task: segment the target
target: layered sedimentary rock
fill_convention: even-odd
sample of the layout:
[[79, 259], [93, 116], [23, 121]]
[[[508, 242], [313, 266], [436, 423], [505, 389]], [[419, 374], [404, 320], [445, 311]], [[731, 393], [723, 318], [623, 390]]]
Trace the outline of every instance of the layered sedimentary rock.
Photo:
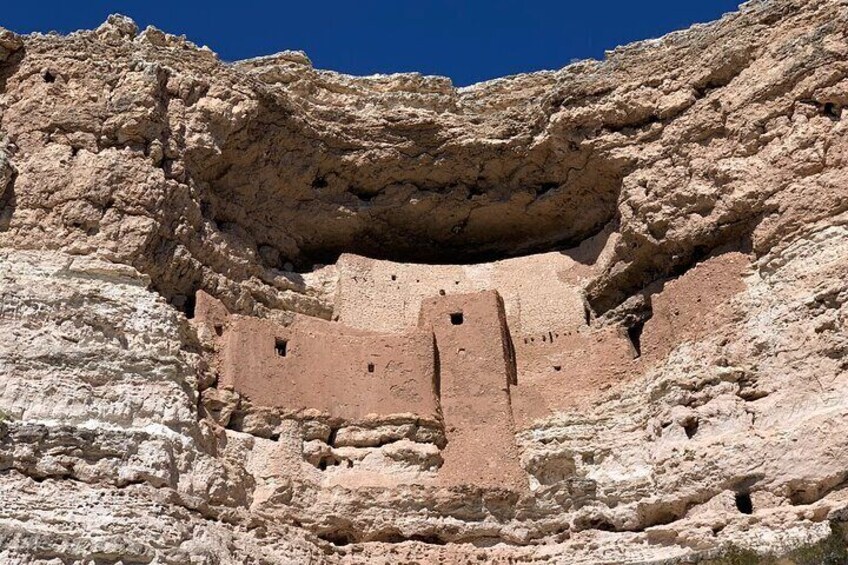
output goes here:
[[631, 563], [844, 562], [848, 513], [848, 332], [848, 181], [843, 107], [848, 103], [848, 5], [838, 0], [775, 0], [745, 4], [716, 23], [617, 49], [600, 60], [455, 89], [446, 78], [405, 75], [354, 77], [318, 70], [298, 51], [231, 64], [181, 38], [114, 16], [96, 30], [70, 34], [20, 36], [0, 28], [0, 561], [14, 563], [293, 563], [500, 562]]

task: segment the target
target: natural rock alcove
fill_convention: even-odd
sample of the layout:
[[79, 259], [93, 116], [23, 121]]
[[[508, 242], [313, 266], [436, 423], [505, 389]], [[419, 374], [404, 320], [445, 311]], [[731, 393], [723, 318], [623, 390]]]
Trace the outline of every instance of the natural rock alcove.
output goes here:
[[22, 36], [0, 27], [0, 563], [320, 563], [441, 562], [813, 563], [846, 562], [848, 343], [848, 193], [844, 109], [848, 103], [848, 16], [840, 0], [751, 1], [717, 22], [613, 50], [603, 59], [456, 88], [446, 78], [406, 74], [356, 77], [318, 70], [298, 51], [230, 63], [180, 37], [115, 16], [93, 31]]

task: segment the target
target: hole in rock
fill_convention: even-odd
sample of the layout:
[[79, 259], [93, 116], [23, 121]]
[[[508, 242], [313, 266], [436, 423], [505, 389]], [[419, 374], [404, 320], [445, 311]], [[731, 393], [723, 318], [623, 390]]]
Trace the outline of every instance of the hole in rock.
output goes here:
[[823, 105], [821, 110], [823, 114], [827, 116], [832, 119], [837, 120], [841, 117], [841, 111], [839, 107], [835, 103], [829, 102]]
[[334, 532], [325, 532], [318, 535], [319, 538], [323, 540], [331, 543], [336, 546], [345, 546], [353, 543], [354, 539], [350, 533], [346, 532]]
[[55, 75], [53, 74], [49, 71], [45, 71], [42, 76], [44, 82], [49, 83], [54, 83], [56, 79]]
[[641, 346], [641, 339], [645, 323], [644, 321], [640, 321], [627, 328], [627, 334], [635, 352], [635, 358], [640, 358], [642, 353]]
[[330, 466], [337, 466], [341, 463], [339, 460], [333, 457], [327, 456], [328, 457], [323, 457], [319, 460], [318, 465], [319, 470], [324, 471]]
[[195, 316], [196, 301], [194, 293], [187, 295], [175, 295], [171, 302], [176, 308], [183, 312], [187, 319], [193, 319]]
[[699, 426], [699, 422], [697, 419], [693, 419], [684, 424], [684, 430], [688, 438], [690, 439], [695, 436], [698, 431]]
[[396, 281], [397, 279], [397, 275], [393, 274], [392, 276], [391, 274], [391, 279], [392, 281]]
[[615, 526], [610, 522], [604, 518], [600, 517], [594, 517], [589, 520], [587, 525], [587, 529], [591, 529], [609, 532], [612, 532], [616, 530]]
[[554, 367], [553, 365], [553, 370], [556, 372], [560, 372], [562, 368], [560, 365], [555, 365]]
[[441, 289], [440, 288], [439, 293], [441, 296], [445, 296], [445, 294], [446, 294], [444, 289]]
[[462, 325], [464, 321], [464, 316], [462, 312], [457, 312], [459, 313], [451, 313], [450, 316], [450, 320], [452, 325]]
[[288, 341], [284, 339], [277, 338], [275, 341], [275, 350], [278, 356], [283, 357], [287, 357], [287, 347]]
[[746, 493], [737, 493], [735, 497], [735, 503], [737, 508], [741, 513], [746, 514], [752, 514], [753, 510], [753, 506], [750, 494]]
[[328, 183], [324, 177], [317, 177], [312, 181], [311, 186], [316, 189], [326, 188], [328, 185]]
[[219, 324], [215, 324], [214, 327], [215, 334], [219, 337], [222, 336], [223, 332], [223, 326]]
[[417, 534], [413, 535], [408, 538], [412, 541], [416, 541], [421, 543], [435, 545], [446, 545], [447, 542], [443, 539], [437, 534]]
[[368, 363], [367, 368], [367, 369], [369, 373], [374, 373], [375, 371], [375, 364], [373, 363]]

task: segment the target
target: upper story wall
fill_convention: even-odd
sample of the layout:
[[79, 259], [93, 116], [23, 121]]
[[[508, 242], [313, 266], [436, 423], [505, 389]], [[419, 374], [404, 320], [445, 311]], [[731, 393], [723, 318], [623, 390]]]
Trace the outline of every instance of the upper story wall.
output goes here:
[[552, 331], [576, 330], [587, 323], [581, 290], [572, 281], [571, 273], [578, 265], [572, 258], [560, 253], [546, 253], [477, 265], [439, 265], [407, 264], [376, 260], [349, 254], [342, 255], [337, 265], [339, 276], [334, 312], [336, 319], [349, 326], [378, 331], [395, 332], [415, 327], [423, 302], [436, 296], [474, 293], [496, 289], [503, 299], [509, 327], [515, 341], [525, 336], [542, 335]]

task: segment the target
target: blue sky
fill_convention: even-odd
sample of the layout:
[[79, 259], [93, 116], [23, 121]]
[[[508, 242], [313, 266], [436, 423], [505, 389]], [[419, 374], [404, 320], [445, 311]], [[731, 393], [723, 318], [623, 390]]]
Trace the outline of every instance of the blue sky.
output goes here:
[[413, 2], [401, 0], [312, 0], [261, 2], [256, 0], [193, 2], [146, 0], [104, 2], [97, 0], [31, 2], [6, 2], [0, 12], [0, 25], [19, 32], [56, 30], [62, 33], [97, 26], [110, 13], [119, 12], [131, 16], [142, 28], [150, 24], [169, 32], [187, 35], [195, 43], [208, 45], [226, 60], [236, 60], [291, 49], [305, 50], [317, 67], [355, 74], [410, 71], [449, 76], [459, 86], [491, 78], [535, 70], [562, 68], [573, 59], [602, 58], [604, 50], [632, 41], [656, 37], [694, 23], [710, 21], [736, 8], [741, 0], [607, 0], [587, 1], [421, 0]]

